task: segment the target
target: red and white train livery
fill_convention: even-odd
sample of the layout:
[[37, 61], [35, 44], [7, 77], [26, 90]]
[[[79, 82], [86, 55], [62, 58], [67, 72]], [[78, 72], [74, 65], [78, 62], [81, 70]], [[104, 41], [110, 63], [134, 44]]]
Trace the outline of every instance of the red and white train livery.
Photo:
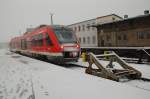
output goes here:
[[47, 58], [52, 61], [57, 62], [63, 63], [66, 62], [73, 61], [77, 61], [79, 57], [80, 51], [80, 46], [78, 42], [77, 38], [74, 32], [70, 29], [66, 27], [59, 25], [51, 25], [53, 26], [46, 25], [42, 25], [30, 32], [28, 32], [23, 35], [19, 37], [12, 38], [10, 42], [10, 49], [11, 51], [20, 53], [35, 57], [43, 57], [43, 56]]

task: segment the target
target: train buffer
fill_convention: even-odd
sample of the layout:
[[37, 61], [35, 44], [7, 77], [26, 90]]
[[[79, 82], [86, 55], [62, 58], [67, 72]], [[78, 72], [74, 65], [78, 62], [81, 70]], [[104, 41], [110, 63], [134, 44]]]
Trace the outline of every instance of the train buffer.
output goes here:
[[[101, 77], [112, 80], [117, 81], [122, 81], [120, 80], [124, 78], [129, 79], [140, 79], [142, 75], [142, 73], [136, 69], [132, 67], [128, 64], [122, 59], [114, 52], [113, 52], [106, 54], [96, 55], [92, 53], [89, 53], [89, 60], [88, 58], [89, 65], [87, 69], [84, 71], [88, 74], [89, 74]], [[107, 65], [102, 63], [103, 62], [98, 59], [101, 59], [103, 57], [107, 57], [105, 56], [109, 57], [109, 61], [107, 61], [108, 63]]]

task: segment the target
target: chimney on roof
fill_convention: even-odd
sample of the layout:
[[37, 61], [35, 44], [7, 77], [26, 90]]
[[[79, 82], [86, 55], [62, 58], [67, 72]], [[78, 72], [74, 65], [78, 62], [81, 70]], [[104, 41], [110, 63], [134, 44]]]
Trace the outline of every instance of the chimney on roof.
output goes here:
[[149, 14], [149, 10], [145, 10], [144, 13], [144, 15], [148, 15]]
[[127, 19], [128, 17], [128, 15], [124, 15], [124, 19]]

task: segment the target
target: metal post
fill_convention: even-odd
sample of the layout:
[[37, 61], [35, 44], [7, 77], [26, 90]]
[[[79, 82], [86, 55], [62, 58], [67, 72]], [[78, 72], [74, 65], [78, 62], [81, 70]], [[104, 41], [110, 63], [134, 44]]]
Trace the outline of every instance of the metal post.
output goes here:
[[50, 13], [51, 19], [51, 25], [53, 25], [53, 13]]

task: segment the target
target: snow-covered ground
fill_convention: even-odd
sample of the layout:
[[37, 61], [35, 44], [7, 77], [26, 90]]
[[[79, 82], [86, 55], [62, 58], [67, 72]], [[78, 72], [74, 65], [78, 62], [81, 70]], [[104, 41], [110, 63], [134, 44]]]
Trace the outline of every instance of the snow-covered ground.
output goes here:
[[[137, 88], [145, 90], [150, 91], [150, 81], [136, 80], [125, 80], [125, 82], [120, 82], [134, 87], [138, 87]], [[150, 79], [150, 65], [146, 64], [139, 64], [129, 63], [128, 62], [129, 66], [131, 66], [138, 70], [142, 73], [142, 78], [145, 78]], [[82, 62], [82, 59], [81, 59], [76, 63], [73, 64], [77, 64], [82, 66], [87, 67], [89, 66], [88, 62]], [[102, 65], [106, 67], [109, 63], [109, 61], [100, 60], [100, 62]], [[113, 62], [114, 68], [121, 69], [123, 68], [117, 63], [115, 62], [114, 63]], [[83, 73], [84, 73], [84, 70], [81, 68], [74, 68], [78, 70], [76, 71], [79, 71]], [[93, 63], [93, 67], [95, 68], [96, 67]]]
[[[134, 87], [129, 84], [121, 83], [105, 79], [98, 77], [93, 76], [84, 74], [84, 73], [62, 67], [49, 63], [41, 61], [27, 57], [19, 55], [20, 54], [11, 53], [7, 50], [2, 49], [4, 50], [0, 50], [0, 99], [97, 99], [101, 98], [110, 99], [149, 99], [150, 95], [150, 91]], [[145, 72], [144, 76], [146, 77], [150, 77], [149, 73], [150, 69], [150, 67], [146, 66], [140, 65], [136, 67], [141, 70], [143, 72]], [[147, 86], [143, 86], [146, 87], [150, 87], [148, 84]], [[84, 66], [87, 63], [83, 63]], [[146, 67], [146, 71], [144, 68]], [[135, 82], [130, 82], [133, 83]]]

